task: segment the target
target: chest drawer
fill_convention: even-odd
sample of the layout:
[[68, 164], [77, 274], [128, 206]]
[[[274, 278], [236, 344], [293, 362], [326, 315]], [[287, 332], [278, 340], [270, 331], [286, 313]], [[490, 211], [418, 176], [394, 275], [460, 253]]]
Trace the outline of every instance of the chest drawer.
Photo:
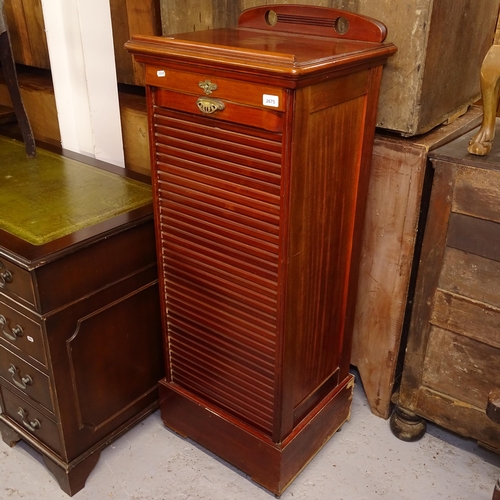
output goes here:
[[4, 387], [1, 388], [3, 399], [3, 407], [2, 412], [19, 425], [23, 429], [28, 432], [37, 439], [49, 447], [57, 454], [62, 455], [62, 450], [58, 425], [27, 402]]
[[0, 376], [3, 380], [4, 385], [7, 384], [14, 386], [35, 401], [43, 406], [54, 414], [54, 408], [52, 400], [49, 377], [44, 373], [23, 360], [7, 349], [0, 345]]
[[47, 367], [47, 362], [44, 345], [42, 329], [41, 325], [8, 305], [4, 301], [0, 300], [0, 339], [8, 344], [9, 348], [22, 351], [24, 354], [40, 362], [43, 366]]
[[3, 258], [0, 258], [0, 292], [12, 297], [30, 305], [35, 305], [35, 294], [31, 274], [27, 271], [10, 262]]

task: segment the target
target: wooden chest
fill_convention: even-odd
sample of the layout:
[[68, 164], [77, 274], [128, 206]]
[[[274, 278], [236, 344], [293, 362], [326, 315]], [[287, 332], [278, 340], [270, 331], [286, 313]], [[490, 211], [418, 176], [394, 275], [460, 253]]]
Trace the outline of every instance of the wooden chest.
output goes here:
[[396, 47], [382, 43], [385, 28], [377, 23], [336, 10], [278, 6], [247, 11], [241, 15], [238, 28], [203, 31], [165, 38], [136, 37], [126, 46], [145, 64], [152, 145], [154, 189], [165, 345], [167, 354], [166, 378], [160, 382], [160, 406], [165, 425], [190, 437], [252, 476], [260, 484], [279, 495], [349, 415], [353, 381], [349, 372], [354, 300], [356, 291], [362, 228], [374, 132], [377, 97], [383, 64]]
[[472, 134], [468, 134], [430, 154], [435, 170], [429, 214], [425, 231], [402, 381], [398, 401], [401, 411], [395, 413], [392, 423], [398, 427], [407, 410], [463, 435], [477, 440], [500, 451], [500, 425], [487, 418], [486, 411], [490, 393], [500, 388], [500, 236], [500, 148], [497, 142], [491, 154], [483, 158], [467, 153], [467, 144]]
[[[482, 61], [493, 40], [500, 2], [496, 0], [398, 0], [287, 0], [287, 4], [304, 4], [340, 8], [377, 19], [388, 27], [388, 39], [398, 47], [398, 53], [388, 61], [382, 80], [377, 123], [378, 127], [396, 131], [408, 137], [424, 133], [456, 114], [463, 111], [480, 97], [480, 70]], [[264, 4], [282, 4], [283, 0], [235, 0], [221, 4], [218, 0], [159, 0], [162, 8], [162, 22], [164, 34], [234, 26], [238, 15], [242, 10]]]
[[405, 321], [408, 303], [412, 301], [414, 285], [413, 262], [418, 256], [424, 218], [421, 213], [429, 200], [432, 167], [429, 158], [430, 152], [478, 126], [482, 118], [482, 107], [472, 106], [470, 110], [451, 124], [440, 126], [419, 137], [405, 138], [379, 132], [375, 136], [369, 185], [355, 317], [351, 361], [358, 369], [368, 402], [373, 413], [386, 419], [390, 417], [392, 395], [401, 373], [400, 355], [405, 346]]
[[158, 404], [157, 382], [163, 374], [163, 364], [154, 232], [150, 186], [108, 171], [86, 165], [39, 150], [36, 159], [27, 161], [22, 143], [0, 138], [0, 337], [0, 431], [5, 442], [12, 445], [21, 438], [42, 454], [47, 467], [52, 471], [64, 491], [71, 495], [80, 490], [99, 457], [102, 448], [156, 408]]

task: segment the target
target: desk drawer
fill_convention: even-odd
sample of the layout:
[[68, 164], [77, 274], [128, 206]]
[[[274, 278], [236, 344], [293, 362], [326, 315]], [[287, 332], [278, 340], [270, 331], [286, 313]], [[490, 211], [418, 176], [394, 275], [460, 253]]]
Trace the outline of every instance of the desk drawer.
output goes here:
[[27, 271], [8, 261], [4, 258], [0, 258], [0, 292], [1, 292], [16, 299], [21, 299], [23, 302], [33, 306], [35, 305], [35, 294], [31, 274]]
[[42, 329], [41, 325], [11, 307], [4, 302], [0, 300], [0, 339], [8, 344], [10, 348], [18, 349], [28, 356], [40, 362], [43, 366], [47, 367], [47, 362], [44, 345]]
[[50, 380], [47, 375], [23, 360], [7, 349], [0, 345], [0, 376], [3, 380], [3, 384], [14, 386], [36, 402], [42, 405], [51, 412], [54, 413], [54, 407], [51, 394], [50, 384]]
[[62, 448], [59, 433], [59, 425], [54, 422], [37, 410], [27, 402], [4, 387], [1, 387], [4, 405], [2, 412], [12, 420], [17, 423], [19, 427], [30, 433], [33, 437], [47, 446], [56, 453], [62, 456]]

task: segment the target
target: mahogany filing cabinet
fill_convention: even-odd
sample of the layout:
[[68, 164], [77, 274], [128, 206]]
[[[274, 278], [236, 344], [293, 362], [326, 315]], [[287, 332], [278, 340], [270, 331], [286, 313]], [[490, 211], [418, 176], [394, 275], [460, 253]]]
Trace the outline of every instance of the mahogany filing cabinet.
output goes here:
[[354, 378], [349, 374], [351, 337], [361, 238], [382, 65], [397, 48], [384, 42], [386, 27], [373, 20], [334, 9], [284, 5], [249, 9], [240, 16], [238, 27], [162, 37], [135, 36], [126, 46], [146, 66], [156, 226], [167, 377], [160, 381], [161, 416], [166, 426], [194, 440], [250, 475], [256, 482], [278, 495], [348, 418]]
[[164, 375], [154, 230], [150, 185], [125, 176], [124, 169], [101, 169], [38, 149], [36, 159], [27, 160], [23, 143], [0, 137], [0, 431], [3, 441], [12, 446], [21, 439], [39, 452], [65, 492], [72, 495], [80, 490], [98, 460], [102, 449], [158, 407], [157, 381]]

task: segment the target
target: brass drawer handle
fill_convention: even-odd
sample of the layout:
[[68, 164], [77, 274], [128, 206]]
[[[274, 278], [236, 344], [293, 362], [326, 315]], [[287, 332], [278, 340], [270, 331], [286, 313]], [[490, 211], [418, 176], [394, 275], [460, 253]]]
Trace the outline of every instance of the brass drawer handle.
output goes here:
[[28, 413], [24, 408], [20, 407], [17, 413], [21, 418], [23, 424], [26, 428], [32, 432], [35, 432], [36, 430], [41, 428], [41, 424], [39, 420], [35, 418], [33, 421], [29, 422], [28, 417]]
[[5, 267], [3, 263], [0, 260], [0, 287], [2, 288], [6, 286], [7, 284], [12, 283], [13, 277], [11, 271]]
[[2, 315], [0, 313], [0, 325], [3, 333], [6, 338], [11, 341], [15, 341], [17, 338], [22, 336], [23, 334], [23, 330], [21, 326], [17, 325], [12, 328], [11, 328], [10, 332], [7, 324], [8, 322], [6, 318]]
[[223, 102], [217, 99], [211, 98], [199, 97], [196, 102], [198, 108], [202, 113], [207, 114], [212, 114], [217, 111], [221, 111], [225, 109], [225, 106]]
[[30, 375], [28, 373], [23, 377], [20, 376], [19, 368], [12, 364], [11, 364], [8, 370], [11, 375], [14, 384], [20, 389], [25, 390], [29, 386], [33, 385], [33, 381]]

